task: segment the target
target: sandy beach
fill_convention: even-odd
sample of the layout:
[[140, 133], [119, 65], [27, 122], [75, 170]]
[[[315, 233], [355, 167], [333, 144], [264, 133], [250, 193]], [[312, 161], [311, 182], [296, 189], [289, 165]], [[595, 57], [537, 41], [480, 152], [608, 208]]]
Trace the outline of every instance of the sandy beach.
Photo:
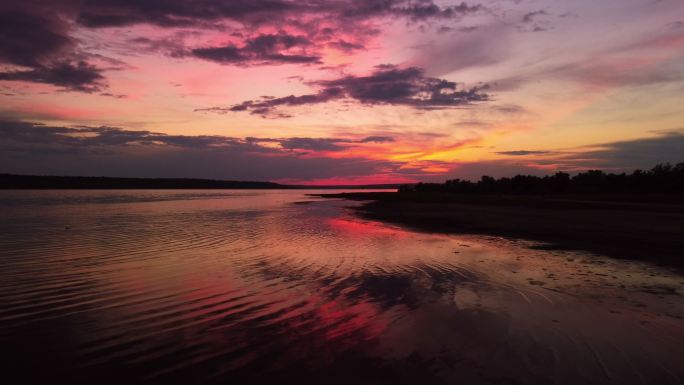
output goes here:
[[415, 229], [446, 233], [495, 235], [544, 242], [544, 248], [589, 251], [615, 258], [637, 259], [679, 269], [684, 268], [684, 205], [678, 196], [519, 196], [400, 193], [360, 193], [324, 194], [324, 197], [369, 201], [355, 209], [361, 216], [403, 225]]

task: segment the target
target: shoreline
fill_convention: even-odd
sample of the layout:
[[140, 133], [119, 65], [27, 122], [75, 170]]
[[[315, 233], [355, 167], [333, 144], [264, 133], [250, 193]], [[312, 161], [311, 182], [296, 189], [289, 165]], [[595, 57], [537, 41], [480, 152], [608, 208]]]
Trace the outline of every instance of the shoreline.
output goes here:
[[522, 196], [441, 194], [428, 193], [366, 193], [314, 194], [319, 197], [367, 201], [355, 209], [360, 217], [401, 225], [415, 230], [451, 234], [469, 234], [490, 235], [524, 239], [544, 243], [538, 248], [586, 251], [619, 259], [638, 260], [676, 269], [679, 273], [684, 272], [684, 203], [679, 196]]

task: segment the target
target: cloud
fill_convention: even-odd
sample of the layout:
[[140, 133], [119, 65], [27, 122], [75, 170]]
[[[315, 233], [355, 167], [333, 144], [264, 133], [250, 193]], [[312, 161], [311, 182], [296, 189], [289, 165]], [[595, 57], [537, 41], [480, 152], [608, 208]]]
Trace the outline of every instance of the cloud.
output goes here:
[[145, 45], [175, 56], [191, 56], [228, 65], [255, 65], [288, 63], [309, 64], [322, 62], [322, 52], [329, 48], [348, 53], [365, 48], [366, 40], [379, 34], [379, 20], [405, 19], [415, 23], [433, 20], [455, 19], [485, 11], [485, 7], [480, 4], [461, 3], [447, 6], [438, 5], [432, 0], [311, 0], [307, 1], [289, 0], [197, 0], [193, 1], [179, 0], [155, 1], [106, 0], [100, 1], [88, 0], [78, 3], [72, 11], [77, 25], [89, 28], [123, 27], [145, 24], [168, 29], [193, 28], [199, 30], [220, 30], [232, 37], [231, 41], [211, 46], [185, 47], [180, 37], [138, 40], [133, 42]]
[[17, 81], [23, 81], [50, 84], [71, 90], [85, 92], [89, 93], [98, 91], [105, 87], [103, 83], [104, 77], [98, 68], [83, 61], [75, 63], [64, 62], [52, 64], [48, 66], [38, 66], [31, 70], [19, 71], [0, 72], [0, 80]]
[[549, 154], [552, 152], [548, 151], [539, 151], [519, 150], [516, 150], [512, 151], [504, 151], [496, 152], [496, 153], [501, 155], [516, 156], [539, 155]]
[[[197, 136], [169, 135], [142, 130], [125, 130], [113, 127], [69, 127], [44, 125], [27, 122], [0, 120], [0, 172], [29, 174], [125, 176], [136, 177], [191, 177], [248, 180], [273, 180], [280, 179], [313, 180], [333, 177], [346, 178], [372, 176], [398, 169], [399, 163], [352, 156], [329, 158], [314, 152], [339, 151], [345, 146], [366, 145], [372, 141], [350, 138], [240, 138], [203, 135]], [[264, 144], [278, 144], [274, 148]]]
[[194, 48], [190, 54], [200, 58], [225, 64], [243, 64], [302, 63], [320, 63], [320, 56], [306, 54], [306, 48], [312, 45], [312, 42], [303, 35], [292, 35], [284, 33], [277, 34], [261, 34], [253, 38], [247, 39], [241, 48], [231, 44], [219, 47]]
[[109, 0], [89, 0], [84, 2], [79, 10], [77, 21], [82, 25], [93, 28], [106, 27], [118, 27], [139, 24], [150, 24], [165, 27], [191, 26], [226, 19], [243, 22], [261, 23], [276, 20], [281, 20], [299, 15], [319, 15], [323, 17], [335, 17], [350, 20], [366, 20], [373, 17], [391, 16], [398, 17], [406, 17], [413, 20], [421, 20], [437, 18], [456, 18], [483, 11], [485, 7], [479, 4], [470, 5], [464, 2], [453, 6], [439, 6], [431, 0], [406, 1], [402, 0], [312, 0], [308, 1], [288, 0], [198, 0], [189, 2], [184, 0], [149, 1]]
[[290, 115], [282, 114], [276, 114], [275, 108], [281, 106], [297, 106], [324, 103], [329, 101], [343, 98], [344, 96], [341, 89], [335, 88], [330, 89], [324, 89], [316, 94], [312, 94], [297, 96], [292, 95], [278, 98], [274, 97], [265, 97], [260, 100], [249, 100], [232, 106], [227, 108], [223, 107], [214, 107], [203, 109], [198, 109], [195, 111], [204, 111], [221, 113], [247, 111], [255, 115], [288, 117]]
[[415, 21], [418, 20], [445, 18], [446, 19], [461, 17], [465, 15], [474, 14], [485, 10], [486, 9], [483, 5], [479, 4], [470, 5], [464, 2], [454, 6], [441, 7], [435, 4], [431, 1], [420, 1], [416, 2], [408, 2], [408, 5], [403, 7], [399, 6], [391, 8], [390, 12], [394, 14], [406, 16]]
[[616, 172], [630, 172], [636, 169], [649, 169], [657, 164], [664, 163], [674, 164], [684, 162], [684, 128], [659, 132], [657, 136], [632, 140], [603, 143], [573, 149], [537, 151], [522, 150], [499, 152], [499, 154], [509, 155], [513, 158], [467, 162], [443, 163], [441, 167], [447, 168], [451, 171], [432, 175], [419, 172], [413, 168], [403, 168], [400, 172], [412, 174], [424, 181], [440, 182], [448, 179], [461, 178], [459, 179], [478, 180], [483, 174], [495, 177], [510, 177], [518, 174], [539, 176], [552, 174], [559, 171], [574, 173], [594, 169], [600, 169]]
[[[369, 136], [358, 139], [352, 138], [319, 138], [301, 137], [279, 138], [260, 138], [252, 137], [240, 138], [215, 135], [171, 135], [143, 130], [125, 130], [120, 128], [103, 126], [99, 127], [75, 127], [53, 126], [22, 121], [8, 120], [0, 120], [0, 137], [4, 143], [25, 144], [36, 146], [36, 151], [40, 152], [40, 145], [46, 145], [52, 147], [67, 146], [73, 149], [115, 146], [167, 146], [187, 148], [210, 149], [235, 149], [259, 153], [280, 154], [294, 150], [314, 151], [318, 152], [341, 151], [357, 145], [380, 144], [393, 142], [394, 138], [387, 136]], [[264, 146], [264, 144], [277, 144], [277, 147], [271, 146]]]
[[674, 30], [676, 30], [684, 28], [684, 21], [673, 21], [675, 22], [668, 23], [666, 26], [666, 28]]
[[365, 49], [364, 45], [360, 43], [356, 43], [347, 41], [340, 39], [341, 40], [332, 41], [327, 43], [327, 46], [334, 48], [340, 51], [348, 52], [352, 52], [352, 51]]
[[198, 110], [223, 113], [230, 112], [249, 111], [253, 114], [268, 116], [276, 112], [276, 108], [282, 106], [295, 106], [317, 104], [335, 100], [346, 99], [369, 105], [379, 105], [383, 104], [408, 106], [424, 109], [437, 109], [468, 105], [477, 102], [487, 101], [489, 97], [483, 91], [487, 88], [486, 84], [468, 89], [459, 89], [457, 83], [438, 78], [426, 77], [422, 69], [415, 67], [402, 68], [391, 65], [381, 65], [374, 68], [374, 72], [367, 76], [357, 76], [349, 75], [336, 79], [313, 82], [312, 85], [319, 88], [318, 93], [296, 96], [292, 95], [284, 97], [265, 97], [259, 100], [250, 100], [228, 107], [214, 107]]
[[384, 143], [395, 142], [395, 138], [388, 136], [369, 136], [364, 138], [359, 141], [361, 143]]
[[0, 10], [0, 61], [16, 65], [30, 67], [43, 65], [54, 55], [62, 51], [72, 48], [75, 43], [68, 34], [69, 28], [66, 22], [57, 16], [49, 16], [41, 14], [36, 14], [16, 9]]
[[335, 139], [321, 138], [307, 138], [293, 137], [295, 138], [290, 138], [280, 141], [281, 146], [286, 149], [310, 150], [317, 151], [340, 151], [345, 149], [345, 147], [339, 145], [340, 141]]
[[498, 64], [508, 59], [515, 54], [513, 41], [514, 37], [511, 26], [504, 23], [489, 23], [470, 29], [465, 33], [450, 33], [447, 38], [433, 39], [427, 44], [416, 48], [413, 58], [408, 61], [410, 65], [426, 69], [429, 73], [438, 76], [470, 68], [482, 68]]
[[[394, 137], [380, 136], [329, 138], [292, 137], [288, 138], [241, 138], [216, 135], [170, 135], [143, 130], [125, 130], [114, 127], [71, 127], [44, 125], [22, 121], [0, 120], [0, 172], [38, 174], [178, 177], [195, 177], [262, 180], [289, 179], [306, 180], [381, 175], [431, 181], [441, 181], [454, 178], [477, 179], [483, 174], [497, 177], [521, 174], [545, 175], [558, 171], [572, 172], [598, 168], [615, 171], [628, 171], [639, 168], [646, 169], [663, 162], [677, 163], [684, 161], [684, 130], [670, 130], [653, 137], [598, 144], [575, 149], [538, 151], [522, 150], [500, 152], [513, 158], [472, 162], [423, 161], [404, 163], [353, 156], [355, 146], [381, 146], [394, 141]], [[346, 150], [349, 152], [330, 157], [325, 153], [340, 153]]]
[[[77, 25], [90, 28], [124, 27], [144, 24], [170, 29], [188, 28], [233, 31], [229, 34], [236, 38], [254, 39], [249, 36], [262, 30], [284, 32], [299, 31], [314, 43], [314, 51], [320, 51], [326, 47], [346, 52], [365, 49], [365, 39], [378, 35], [379, 20], [405, 19], [413, 23], [424, 23], [434, 20], [456, 19], [486, 11], [484, 5], [465, 3], [444, 6], [436, 4], [433, 0], [272, 0], [194, 0], [141, 1], [119, 0], [88, 0], [76, 3], [71, 11]], [[227, 64], [316, 63], [321, 60], [318, 54], [281, 54], [271, 48], [268, 52], [257, 52], [251, 44], [259, 41], [243, 41], [208, 47], [201, 46], [182, 50], [194, 56]], [[263, 39], [274, 38], [283, 42], [277, 35], [263, 36]], [[162, 39], [160, 45], [168, 45], [168, 40]]]
[[69, 23], [60, 14], [46, 10], [39, 6], [31, 8], [24, 5], [5, 8], [0, 8], [0, 64], [11, 65], [13, 69], [0, 71], [0, 80], [13, 81], [21, 81], [50, 84], [74, 91], [93, 92], [105, 87], [102, 70], [87, 62], [82, 54], [76, 50], [76, 41], [71, 37]]
[[[169, 37], [135, 37], [116, 49], [139, 54], [141, 45], [147, 47], [149, 52], [161, 52], [174, 57], [192, 57], [228, 65], [301, 64], [323, 63], [323, 54], [330, 48], [347, 53], [365, 48], [368, 39], [378, 35], [379, 20], [384, 18], [405, 19], [416, 23], [436, 19], [453, 19], [484, 11], [483, 5], [464, 3], [447, 6], [437, 5], [431, 0], [406, 1], [402, 0], [312, 0], [308, 1], [288, 0], [178, 0], [156, 1], [106, 0], [60, 1], [32, 0], [8, 0], [0, 3], [0, 80], [51, 84], [70, 91], [93, 92], [107, 87], [104, 74], [105, 70], [97, 65], [105, 58], [88, 51], [92, 49], [93, 40], [76, 34], [88, 29], [150, 25], [177, 33]], [[203, 33], [220, 30], [234, 39], [217, 45], [201, 45]], [[197, 34], [190, 46], [180, 33], [185, 31]], [[106, 48], [111, 42], [96, 41], [100, 48]]]
[[300, 150], [325, 151], [341, 151], [349, 149], [349, 147], [355, 144], [366, 144], [370, 143], [374, 144], [378, 144], [394, 142], [394, 138], [387, 136], [369, 136], [358, 140], [334, 138], [305, 138], [297, 137], [282, 139], [276, 139], [270, 140], [279, 143], [281, 147], [285, 149]]
[[523, 14], [522, 21], [524, 23], [532, 23], [537, 17], [538, 16], [545, 16], [549, 14], [544, 10], [539, 10], [535, 11], [529, 12], [524, 15]]
[[622, 170], [642, 169], [649, 168], [659, 163], [679, 163], [684, 161], [684, 130], [680, 129], [664, 132], [657, 136], [653, 137], [599, 144], [577, 149], [554, 160], [557, 163], [568, 167], [579, 168], [602, 168]]
[[253, 143], [278, 143], [281, 148], [289, 150], [303, 150], [321, 152], [333, 152], [346, 150], [358, 144], [377, 144], [390, 143], [395, 141], [394, 137], [386, 136], [370, 136], [359, 139], [331, 138], [318, 138], [296, 137], [279, 139], [265, 138], [245, 138]]
[[233, 0], [229, 1], [211, 0], [205, 0], [187, 1], [183, 0], [151, 1], [107, 0], [88, 0], [83, 2], [82, 6], [79, 10], [77, 20], [79, 24], [93, 28], [127, 26], [137, 24], [151, 24], [164, 27], [174, 27], [199, 25], [208, 21], [214, 21], [224, 18], [238, 20], [262, 17], [267, 15], [294, 11], [302, 7], [297, 7], [295, 2], [273, 0]]
[[[47, 145], [52, 147], [69, 146], [73, 148], [82, 147], [112, 146], [136, 144], [141, 145], [168, 145], [184, 147], [204, 147], [234, 144], [236, 140], [232, 138], [219, 136], [195, 136], [169, 135], [140, 130], [138, 131], [128, 130], [112, 127], [74, 127], [52, 126], [21, 121], [0, 120], [0, 135], [4, 144], [8, 142], [35, 145]], [[36, 151], [41, 151], [39, 146]]]
[[521, 20], [522, 25], [518, 26], [518, 30], [522, 32], [542, 32], [547, 31], [552, 29], [552, 25], [546, 20], [539, 20], [545, 16], [550, 16], [550, 14], [542, 9], [540, 10], [532, 11], [524, 14]]
[[572, 63], [547, 70], [544, 76], [552, 76], [563, 79], [568, 79], [591, 88], [620, 87], [631, 86], [635, 87], [659, 84], [670, 84], [682, 80], [682, 70], [666, 64], [661, 66], [648, 67], [635, 60], [636, 64], [630, 64], [627, 59], [617, 59], [589, 62], [582, 62]]
[[[624, 141], [603, 143], [571, 149], [539, 151], [529, 151], [525, 150], [498, 152], [498, 154], [524, 157], [524, 162], [518, 162], [505, 159], [487, 162], [488, 168], [483, 168], [483, 173], [489, 169], [503, 171], [518, 168], [522, 171], [531, 169], [535, 170], [534, 175], [544, 174], [559, 171], [575, 172], [591, 169], [602, 169], [620, 172], [627, 172], [637, 169], [648, 169], [659, 163], [670, 163], [674, 164], [684, 162], [684, 129], [659, 132], [657, 136]], [[506, 176], [506, 173], [500, 173], [495, 176]], [[475, 168], [476, 164], [470, 165]]]

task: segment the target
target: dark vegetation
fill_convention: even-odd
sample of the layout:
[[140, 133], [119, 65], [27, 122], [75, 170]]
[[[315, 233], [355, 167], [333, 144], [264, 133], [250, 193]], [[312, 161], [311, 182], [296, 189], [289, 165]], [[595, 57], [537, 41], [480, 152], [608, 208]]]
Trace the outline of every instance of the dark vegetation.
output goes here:
[[684, 193], [684, 163], [679, 163], [673, 166], [669, 164], [660, 164], [647, 171], [637, 170], [630, 174], [624, 173], [617, 174], [604, 172], [599, 170], [592, 170], [580, 173], [574, 176], [561, 172], [548, 176], [541, 177], [526, 175], [520, 175], [510, 178], [505, 177], [497, 179], [484, 175], [479, 181], [475, 182], [456, 179], [447, 181], [441, 184], [435, 183], [422, 183], [411, 185], [404, 185], [399, 188], [399, 192], [442, 192], [472, 194], [573, 194], [598, 193]]

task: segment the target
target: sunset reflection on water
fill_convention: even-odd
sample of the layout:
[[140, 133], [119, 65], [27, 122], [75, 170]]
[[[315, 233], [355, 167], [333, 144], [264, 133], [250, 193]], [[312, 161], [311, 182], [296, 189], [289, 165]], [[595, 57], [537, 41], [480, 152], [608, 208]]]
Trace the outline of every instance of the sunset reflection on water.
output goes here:
[[530, 383], [680, 383], [684, 377], [681, 367], [684, 306], [681, 277], [653, 267], [578, 253], [530, 249], [527, 242], [480, 236], [457, 236], [421, 233], [356, 217], [350, 208], [358, 203], [309, 197], [305, 191], [56, 191], [48, 192], [3, 192], [0, 246], [4, 278], [0, 284], [0, 341], [4, 345], [3, 372], [29, 383], [51, 381], [118, 383], [251, 383], [276, 380], [281, 383], [494, 383], [504, 381]]

